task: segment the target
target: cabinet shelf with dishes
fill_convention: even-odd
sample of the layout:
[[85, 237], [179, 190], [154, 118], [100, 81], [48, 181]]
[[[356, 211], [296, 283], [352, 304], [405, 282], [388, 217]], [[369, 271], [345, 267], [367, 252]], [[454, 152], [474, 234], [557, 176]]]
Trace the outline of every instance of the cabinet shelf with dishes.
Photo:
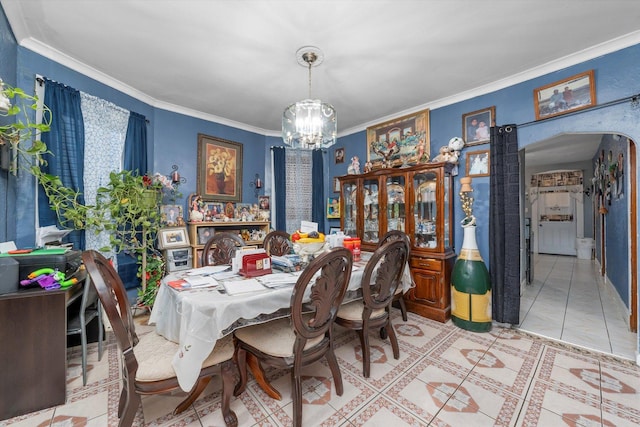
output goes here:
[[261, 246], [265, 237], [270, 231], [270, 221], [243, 221], [239, 222], [233, 221], [204, 221], [202, 222], [189, 222], [188, 225], [190, 245], [193, 252], [193, 267], [196, 268], [201, 265], [201, 253], [206, 243], [215, 233], [226, 232], [231, 232], [240, 235], [247, 246]]
[[453, 198], [452, 163], [430, 163], [406, 168], [379, 169], [364, 174], [339, 176], [341, 194], [341, 227], [346, 235], [360, 237], [363, 250], [373, 251], [386, 232], [393, 230], [403, 231], [411, 238], [411, 250], [409, 264], [415, 287], [405, 294], [405, 302], [408, 310], [429, 318], [443, 322], [449, 319], [451, 310], [450, 277], [455, 259], [453, 231], [451, 224], [453, 217]]

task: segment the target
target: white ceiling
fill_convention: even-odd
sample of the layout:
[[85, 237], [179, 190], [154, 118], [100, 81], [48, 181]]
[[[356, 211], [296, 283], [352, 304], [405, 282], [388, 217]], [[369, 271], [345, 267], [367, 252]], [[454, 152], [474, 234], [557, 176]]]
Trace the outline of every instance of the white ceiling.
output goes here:
[[355, 0], [235, 0], [0, 0], [19, 44], [129, 94], [152, 105], [269, 135], [279, 135], [282, 111], [288, 104], [308, 97], [308, 72], [296, 62], [295, 52], [304, 45], [318, 46], [325, 54], [323, 63], [312, 70], [312, 95], [334, 105], [338, 113], [338, 135], [350, 134], [387, 119], [426, 108], [435, 108], [500, 88], [640, 42], [640, 0], [407, 0], [375, 1]]

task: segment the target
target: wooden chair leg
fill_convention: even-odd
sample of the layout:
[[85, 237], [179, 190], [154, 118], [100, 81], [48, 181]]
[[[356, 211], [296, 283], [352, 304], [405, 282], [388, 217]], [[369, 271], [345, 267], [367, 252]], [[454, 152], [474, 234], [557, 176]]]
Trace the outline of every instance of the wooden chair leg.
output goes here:
[[228, 360], [221, 364], [222, 383], [223, 384], [222, 391], [222, 400], [221, 409], [225, 423], [227, 427], [237, 427], [238, 423], [237, 416], [230, 408], [230, 403], [231, 397], [234, 391], [234, 385], [235, 377], [233, 371], [233, 363]]
[[326, 354], [326, 358], [331, 371], [334, 382], [337, 396], [341, 396], [343, 393], [343, 386], [340, 369], [335, 355], [333, 351], [328, 351]]
[[389, 318], [385, 327], [386, 330], [388, 334], [392, 347], [394, 358], [395, 359], [399, 359], [399, 347], [396, 335], [393, 327]]
[[401, 293], [398, 299], [398, 300], [400, 307], [401, 312], [403, 321], [406, 322], [408, 321], [406, 305], [404, 299]]
[[120, 417], [119, 426], [125, 427], [132, 426], [137, 411], [141, 404], [141, 400], [140, 396], [136, 393], [131, 393], [125, 401], [123, 408], [123, 413]]
[[278, 400], [282, 399], [281, 395], [278, 390], [274, 388], [266, 378], [265, 372], [260, 364], [259, 359], [251, 353], [246, 353], [246, 366], [248, 366], [253, 375], [256, 380], [257, 384], [264, 390], [267, 395], [274, 399]]
[[173, 413], [175, 415], [179, 414], [191, 406], [191, 405], [205, 389], [209, 383], [212, 377], [203, 377], [198, 380], [193, 388], [188, 395], [183, 401], [178, 404]]
[[291, 372], [292, 378], [292, 389], [293, 411], [293, 427], [302, 427], [302, 391], [301, 378], [298, 366], [294, 364], [294, 366]]
[[233, 358], [235, 362], [239, 372], [240, 379], [234, 390], [233, 395], [237, 397], [245, 390], [247, 379], [246, 350], [242, 349], [236, 344]]
[[370, 375], [370, 352], [369, 348], [368, 331], [361, 329], [356, 332], [358, 332], [361, 344], [361, 348], [363, 361], [363, 376], [368, 379]]

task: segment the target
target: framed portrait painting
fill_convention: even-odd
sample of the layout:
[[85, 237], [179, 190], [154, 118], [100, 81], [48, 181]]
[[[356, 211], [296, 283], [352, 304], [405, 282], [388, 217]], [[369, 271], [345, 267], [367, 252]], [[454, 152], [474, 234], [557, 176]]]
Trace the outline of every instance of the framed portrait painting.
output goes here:
[[198, 139], [197, 176], [197, 191], [204, 201], [225, 201], [238, 202], [242, 200], [242, 174], [243, 148], [242, 144], [210, 136], [199, 134]]
[[587, 108], [596, 105], [596, 99], [594, 79], [594, 71], [590, 70], [536, 89], [534, 89], [534, 104], [536, 116], [536, 120], [539, 120]]
[[465, 142], [465, 146], [471, 146], [489, 143], [490, 139], [490, 127], [495, 125], [495, 106], [494, 106], [468, 113], [462, 116], [462, 130], [463, 138]]
[[343, 148], [337, 148], [335, 151], [335, 164], [344, 163], [345, 153], [345, 149]]
[[490, 150], [479, 150], [481, 151], [466, 152], [466, 175], [469, 177], [476, 177], [489, 176], [490, 170]]
[[367, 128], [367, 161], [371, 163], [372, 169], [378, 169], [384, 167], [392, 167], [416, 164], [428, 161], [430, 152], [429, 109], [397, 118]]

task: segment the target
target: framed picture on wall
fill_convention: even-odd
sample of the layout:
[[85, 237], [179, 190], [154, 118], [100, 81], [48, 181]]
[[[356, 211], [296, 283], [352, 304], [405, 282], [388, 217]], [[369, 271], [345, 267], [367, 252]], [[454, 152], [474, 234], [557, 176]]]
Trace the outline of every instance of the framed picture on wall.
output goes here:
[[332, 218], [340, 218], [340, 201], [339, 197], [331, 197], [327, 199], [327, 218], [331, 219]]
[[204, 201], [225, 201], [238, 202], [242, 200], [242, 176], [243, 148], [242, 144], [203, 134], [198, 134], [197, 176], [197, 191]]
[[466, 175], [470, 177], [474, 177], [489, 176], [490, 170], [490, 154], [489, 150], [479, 150], [481, 151], [466, 152]]
[[335, 151], [335, 162], [336, 164], [343, 163], [344, 161], [345, 153], [345, 149], [343, 148], [337, 148]]
[[367, 128], [367, 160], [374, 170], [383, 167], [398, 166], [404, 164], [410, 165], [419, 163], [429, 156], [430, 146], [429, 109], [397, 118]]
[[466, 147], [488, 143], [490, 140], [490, 127], [495, 125], [495, 106], [475, 111], [462, 115], [463, 137]]
[[562, 80], [534, 89], [534, 103], [536, 120], [539, 120], [587, 108], [596, 105], [596, 98], [594, 78], [594, 71], [590, 70]]
[[333, 180], [333, 192], [338, 193], [340, 192], [340, 182], [337, 177], [334, 177]]

